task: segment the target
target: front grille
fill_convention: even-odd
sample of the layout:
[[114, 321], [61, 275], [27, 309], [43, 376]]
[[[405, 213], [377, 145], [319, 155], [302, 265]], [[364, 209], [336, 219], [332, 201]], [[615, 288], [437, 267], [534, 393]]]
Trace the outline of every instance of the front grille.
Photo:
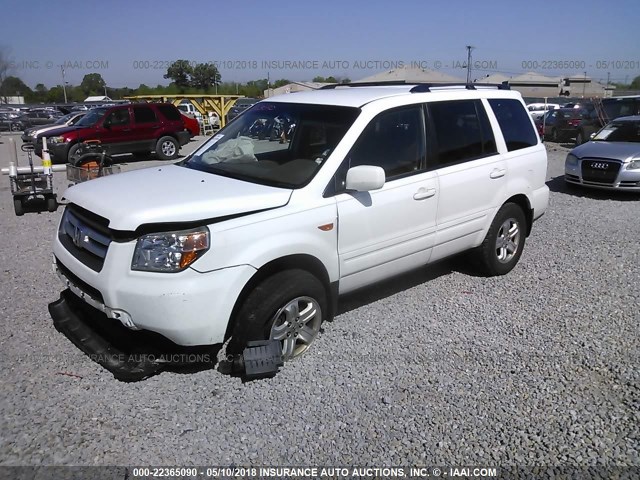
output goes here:
[[610, 184], [614, 184], [621, 166], [620, 162], [605, 160], [595, 158], [593, 159], [582, 159], [582, 175], [583, 181]]
[[65, 209], [58, 233], [58, 237], [63, 246], [77, 259], [96, 272], [101, 272], [108, 249], [112, 239], [108, 228], [100, 218], [94, 215], [87, 215], [84, 210], [77, 207], [70, 206]]

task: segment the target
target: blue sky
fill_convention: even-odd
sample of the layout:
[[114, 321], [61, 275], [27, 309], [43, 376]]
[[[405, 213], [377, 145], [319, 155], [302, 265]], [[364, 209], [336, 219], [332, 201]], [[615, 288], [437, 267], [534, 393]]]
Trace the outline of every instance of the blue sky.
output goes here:
[[579, 74], [606, 81], [608, 72], [612, 81], [629, 81], [640, 74], [640, 1], [624, 0], [612, 3], [602, 1], [522, 2], [498, 0], [489, 2], [395, 0], [359, 2], [325, 1], [226, 2], [193, 0], [186, 2], [109, 0], [102, 2], [81, 1], [3, 0], [0, 4], [0, 46], [13, 62], [13, 73], [32, 87], [41, 82], [48, 86], [61, 83], [60, 65], [66, 63], [66, 81], [78, 85], [86, 73], [99, 72], [111, 87], [165, 84], [166, 63], [180, 58], [195, 62], [218, 62], [223, 81], [245, 81], [258, 78], [308, 80], [317, 75], [333, 75], [359, 79], [384, 70], [386, 66], [413, 62], [463, 78], [467, 73], [461, 67], [466, 59], [465, 45], [473, 45], [474, 79], [494, 71], [515, 75], [531, 70], [552, 76]]

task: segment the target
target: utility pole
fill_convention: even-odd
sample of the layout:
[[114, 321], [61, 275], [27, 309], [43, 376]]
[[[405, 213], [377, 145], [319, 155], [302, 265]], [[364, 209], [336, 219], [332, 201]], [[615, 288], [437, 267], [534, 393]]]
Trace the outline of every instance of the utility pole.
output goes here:
[[62, 87], [63, 85], [64, 100], [65, 104], [68, 103], [66, 90], [65, 73], [64, 66], [62, 65], [60, 66], [62, 75], [63, 83]]
[[466, 45], [467, 53], [467, 78], [466, 83], [469, 84], [471, 83], [471, 52], [474, 47], [470, 45]]

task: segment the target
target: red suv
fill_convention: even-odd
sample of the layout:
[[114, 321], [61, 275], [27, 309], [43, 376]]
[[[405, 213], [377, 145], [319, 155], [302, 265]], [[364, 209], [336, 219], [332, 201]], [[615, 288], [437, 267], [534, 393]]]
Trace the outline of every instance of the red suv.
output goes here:
[[[92, 140], [99, 140], [109, 155], [127, 153], [132, 153], [137, 157], [146, 159], [153, 151], [158, 158], [165, 160], [177, 158], [181, 146], [189, 142], [191, 135], [186, 128], [179, 111], [173, 104], [152, 103], [148, 104], [132, 104], [95, 108], [89, 111], [76, 125], [47, 132], [47, 144], [53, 163], [66, 163], [75, 156], [83, 141]], [[36, 150], [37, 155], [42, 155], [42, 144], [39, 143]]]

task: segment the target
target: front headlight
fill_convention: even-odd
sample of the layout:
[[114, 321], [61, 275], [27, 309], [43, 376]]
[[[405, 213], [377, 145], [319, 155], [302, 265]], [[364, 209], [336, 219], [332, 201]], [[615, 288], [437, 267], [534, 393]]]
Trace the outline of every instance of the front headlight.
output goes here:
[[627, 169], [629, 170], [640, 169], [640, 159], [634, 159], [628, 164]]
[[566, 158], [566, 165], [569, 166], [577, 166], [578, 164], [578, 159], [575, 155], [571, 154], [568, 154]]
[[64, 136], [57, 136], [55, 137], [50, 137], [47, 139], [48, 143], [54, 144], [63, 143], [66, 141]]
[[35, 138], [37, 135], [37, 131], [36, 132], [35, 130], [30, 132], [29, 131], [28, 136], [30, 136]]
[[139, 238], [136, 245], [131, 266], [132, 270], [159, 272], [180, 272], [190, 265], [210, 247], [208, 227], [200, 227], [194, 229], [179, 231], [148, 234]]

